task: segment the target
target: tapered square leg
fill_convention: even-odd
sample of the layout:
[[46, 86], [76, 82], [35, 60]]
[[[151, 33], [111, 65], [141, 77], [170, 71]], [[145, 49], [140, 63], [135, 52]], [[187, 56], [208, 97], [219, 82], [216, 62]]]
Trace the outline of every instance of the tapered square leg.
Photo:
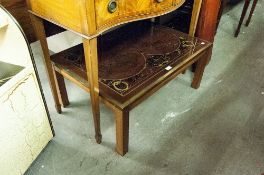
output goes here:
[[99, 87], [98, 68], [98, 63], [97, 44], [97, 40], [98, 39], [94, 38], [90, 40], [86, 39], [83, 39], [83, 43], [85, 56], [85, 61], [87, 72], [88, 81], [90, 86], [90, 95], [92, 107], [93, 116], [95, 131], [95, 137], [96, 141], [100, 144], [102, 139], [100, 124], [100, 116], [99, 97]]
[[30, 13], [30, 17], [37, 37], [40, 41], [43, 52], [46, 71], [48, 75], [49, 82], [51, 89], [52, 94], [54, 99], [56, 109], [58, 113], [61, 113], [61, 106], [60, 102], [59, 97], [56, 86], [56, 82], [51, 61], [48, 47], [48, 43], [47, 43], [45, 31], [43, 21], [42, 19], [31, 14]]
[[128, 110], [124, 110], [118, 109], [116, 108], [114, 112], [115, 112], [116, 122], [116, 152], [121, 155], [123, 156], [128, 152], [129, 136], [129, 112]]
[[56, 71], [55, 70], [53, 66], [53, 73], [55, 77], [55, 82], [57, 90], [60, 103], [63, 107], [67, 107], [69, 104], [69, 102], [66, 88], [64, 78], [61, 74]]

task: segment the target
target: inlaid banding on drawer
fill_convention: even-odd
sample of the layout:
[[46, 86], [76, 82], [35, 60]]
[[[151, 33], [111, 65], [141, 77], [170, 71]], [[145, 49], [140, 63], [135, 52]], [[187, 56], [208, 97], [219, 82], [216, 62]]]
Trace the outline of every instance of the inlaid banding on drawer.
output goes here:
[[133, 21], [159, 16], [170, 12], [176, 9], [182, 5], [185, 1], [186, 0], [117, 0], [118, 4], [118, 8], [116, 12], [112, 13], [108, 12], [107, 9], [107, 3], [111, 0], [103, 0], [101, 1], [97, 0], [100, 1], [96, 4], [101, 6], [100, 7], [96, 6], [97, 16], [97, 29], [98, 33], [101, 33], [106, 30], [117, 25]]

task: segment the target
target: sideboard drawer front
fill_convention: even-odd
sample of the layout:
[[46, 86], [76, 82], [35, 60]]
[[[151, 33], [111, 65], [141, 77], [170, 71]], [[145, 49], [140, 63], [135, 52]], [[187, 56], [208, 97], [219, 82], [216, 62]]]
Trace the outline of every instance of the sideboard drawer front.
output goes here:
[[[154, 0], [95, 0], [96, 8], [96, 15], [97, 27], [98, 31], [101, 31], [107, 28], [111, 28], [111, 26], [114, 26], [118, 24], [128, 22], [134, 20], [143, 18], [150, 14], [152, 9], [153, 1]], [[109, 6], [112, 1], [114, 1], [117, 3], [117, 7], [115, 11], [114, 12], [110, 12], [109, 10]]]
[[[28, 0], [32, 11], [37, 15], [53, 23], [58, 24], [67, 29], [89, 36], [99, 34], [113, 27], [121, 24], [130, 22], [154, 17], [162, 15], [171, 12], [181, 6], [186, 0]], [[85, 20], [89, 20], [88, 25], [93, 25], [92, 27], [96, 26], [96, 31], [86, 31], [87, 27], [89, 28]], [[95, 25], [92, 23], [95, 22]]]
[[[186, 0], [95, 0], [96, 14], [97, 32], [100, 33], [110, 28], [120, 24], [129, 22], [139, 20], [145, 19], [162, 15], [170, 12], [176, 9], [182, 5], [185, 1]], [[112, 12], [109, 11], [109, 4], [113, 1], [117, 2], [116, 3], [117, 8]]]

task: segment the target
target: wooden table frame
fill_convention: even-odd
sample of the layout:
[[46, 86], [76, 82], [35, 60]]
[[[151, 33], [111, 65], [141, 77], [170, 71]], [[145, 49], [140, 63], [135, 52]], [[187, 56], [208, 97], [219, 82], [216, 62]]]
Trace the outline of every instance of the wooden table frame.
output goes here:
[[[197, 64], [195, 71], [193, 80], [191, 86], [195, 89], [199, 88], [204, 70], [207, 63], [207, 60], [211, 53], [212, 45], [199, 52], [193, 55], [189, 58], [172, 69], [173, 74], [167, 75], [167, 74], [161, 77], [150, 86], [148, 86], [142, 91], [132, 98], [128, 102], [124, 104], [120, 104], [112, 99], [101, 95], [99, 96], [100, 100], [114, 112], [116, 120], [116, 149], [117, 153], [121, 155], [125, 155], [128, 151], [129, 131], [129, 111], [134, 108], [147, 98], [157, 91], [166, 84], [172, 80], [184, 70], [195, 63]], [[90, 92], [89, 86], [89, 82], [75, 75], [68, 72], [68, 68], [64, 68], [60, 67], [54, 63], [54, 72], [56, 72], [56, 79], [58, 80], [56, 85], [58, 88], [60, 93], [59, 96], [61, 96], [64, 101], [68, 102], [67, 94], [63, 77], [73, 82], [88, 93]]]

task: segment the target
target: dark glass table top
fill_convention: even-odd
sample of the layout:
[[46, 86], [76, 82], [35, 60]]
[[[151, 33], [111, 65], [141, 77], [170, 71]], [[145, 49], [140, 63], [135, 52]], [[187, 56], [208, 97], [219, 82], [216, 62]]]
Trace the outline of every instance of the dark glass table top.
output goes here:
[[[201, 39], [190, 37], [186, 34], [177, 31], [173, 29], [161, 26], [151, 26], [150, 24], [132, 24], [101, 36], [98, 41], [99, 72], [100, 92], [102, 95], [109, 96], [119, 102], [123, 103], [128, 100], [142, 90], [147, 86], [156, 81], [162, 76], [168, 73], [172, 69], [180, 63], [191, 56], [199, 53], [208, 48], [211, 44]], [[73, 70], [76, 74], [86, 80], [87, 79], [83, 49], [83, 45], [79, 45], [63, 52], [52, 56], [53, 61], [57, 64], [64, 65], [65, 68]]]

